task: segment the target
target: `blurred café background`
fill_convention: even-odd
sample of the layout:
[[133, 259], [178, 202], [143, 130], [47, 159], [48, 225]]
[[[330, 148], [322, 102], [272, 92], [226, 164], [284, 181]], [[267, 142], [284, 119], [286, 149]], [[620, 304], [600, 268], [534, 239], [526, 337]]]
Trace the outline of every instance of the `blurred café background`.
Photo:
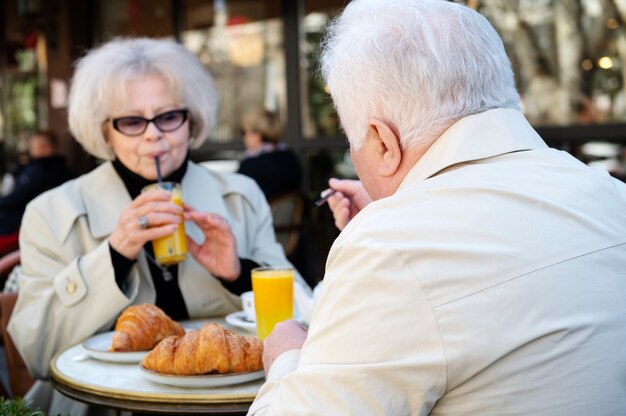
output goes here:
[[[66, 102], [73, 61], [88, 49], [116, 36], [147, 36], [174, 38], [195, 53], [213, 74], [221, 97], [219, 121], [209, 140], [191, 155], [192, 159], [217, 169], [235, 170], [244, 148], [238, 121], [247, 110], [261, 106], [278, 112], [285, 121], [283, 139], [298, 155], [304, 170], [302, 192], [306, 201], [300, 233], [298, 267], [312, 285], [322, 277], [327, 252], [337, 234], [328, 208], [312, 209], [310, 204], [325, 187], [329, 176], [348, 178], [356, 177], [343, 135], [329, 95], [317, 73], [319, 45], [326, 25], [348, 2], [342, 0], [1, 0], [0, 12], [0, 176], [9, 170], [26, 148], [26, 139], [32, 131], [48, 127], [61, 136], [61, 149], [75, 172], [86, 173], [97, 164], [69, 136], [66, 119]], [[466, 0], [467, 4], [487, 17], [501, 34], [514, 68], [525, 114], [548, 144], [572, 153], [583, 161], [608, 170], [617, 177], [626, 178], [625, 148], [626, 138], [626, 87], [624, 83], [626, 67], [626, 2], [618, 0]]]

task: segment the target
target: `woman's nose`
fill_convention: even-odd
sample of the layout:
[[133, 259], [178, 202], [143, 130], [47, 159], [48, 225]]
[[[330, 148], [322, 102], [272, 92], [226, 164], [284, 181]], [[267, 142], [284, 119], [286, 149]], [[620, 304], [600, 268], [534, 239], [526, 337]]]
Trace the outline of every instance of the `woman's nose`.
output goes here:
[[149, 140], [154, 141], [161, 139], [163, 135], [162, 131], [158, 128], [154, 122], [149, 122], [143, 135], [145, 139]]

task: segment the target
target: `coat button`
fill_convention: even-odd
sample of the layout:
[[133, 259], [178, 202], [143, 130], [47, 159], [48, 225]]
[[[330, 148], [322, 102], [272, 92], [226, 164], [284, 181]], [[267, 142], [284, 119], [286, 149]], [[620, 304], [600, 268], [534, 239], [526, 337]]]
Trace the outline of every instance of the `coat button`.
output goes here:
[[73, 294], [76, 290], [77, 286], [75, 282], [71, 281], [69, 281], [66, 287], [66, 290], [68, 294]]

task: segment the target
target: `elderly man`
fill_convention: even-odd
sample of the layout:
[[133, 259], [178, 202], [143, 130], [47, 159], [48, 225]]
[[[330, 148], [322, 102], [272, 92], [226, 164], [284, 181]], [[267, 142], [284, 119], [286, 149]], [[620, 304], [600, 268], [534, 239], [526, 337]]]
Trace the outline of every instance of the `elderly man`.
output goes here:
[[497, 33], [484, 18], [465, 6], [441, 0], [354, 0], [330, 27], [322, 58], [322, 69], [350, 143], [352, 157], [361, 182], [330, 182], [338, 192], [330, 201], [339, 227], [346, 225], [329, 254], [324, 285], [308, 333], [294, 321], [279, 325], [265, 343], [266, 382], [250, 410], [251, 415], [597, 415], [623, 414], [626, 404], [626, 187], [603, 172], [591, 169], [566, 153], [548, 148], [520, 113], [511, 67]]

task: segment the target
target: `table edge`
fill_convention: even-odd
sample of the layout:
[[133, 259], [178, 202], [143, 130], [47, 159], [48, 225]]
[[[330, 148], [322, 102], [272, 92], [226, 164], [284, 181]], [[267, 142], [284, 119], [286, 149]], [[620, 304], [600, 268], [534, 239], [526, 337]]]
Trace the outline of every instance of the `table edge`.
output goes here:
[[144, 402], [133, 400], [128, 400], [92, 394], [81, 390], [76, 390], [53, 379], [51, 382], [54, 388], [62, 394], [72, 399], [91, 405], [96, 405], [133, 412], [148, 412], [152, 414], [199, 414], [206, 415], [211, 414], [222, 415], [245, 416], [248, 412], [251, 403], [172, 403]]
[[77, 391], [82, 391], [86, 393], [105, 398], [113, 398], [123, 400], [133, 400], [138, 402], [161, 403], [178, 403], [181, 399], [190, 404], [205, 404], [234, 403], [251, 404], [254, 400], [257, 394], [213, 394], [208, 396], [206, 392], [198, 393], [149, 393], [135, 394], [113, 389], [102, 388], [77, 382], [73, 379], [63, 374], [58, 370], [56, 365], [58, 359], [65, 350], [56, 354], [51, 361], [50, 374], [52, 379], [58, 383]]

